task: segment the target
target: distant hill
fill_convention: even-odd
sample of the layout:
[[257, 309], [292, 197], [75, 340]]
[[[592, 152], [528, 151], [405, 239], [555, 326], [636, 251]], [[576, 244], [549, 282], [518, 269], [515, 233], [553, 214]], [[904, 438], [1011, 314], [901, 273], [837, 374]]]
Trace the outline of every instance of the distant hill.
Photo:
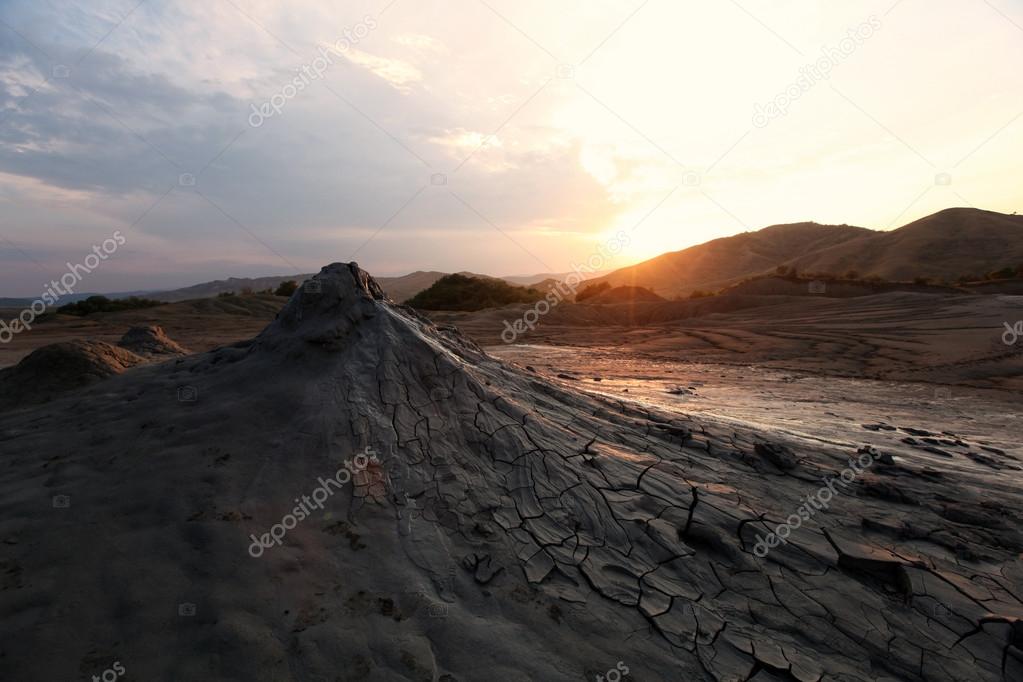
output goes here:
[[892, 231], [877, 231], [845, 225], [837, 226], [803, 223], [775, 226], [715, 240], [680, 251], [669, 253], [591, 281], [594, 285], [605, 281], [614, 286], [644, 286], [665, 297], [687, 295], [696, 289], [717, 290], [774, 270], [779, 265], [794, 267], [800, 272], [843, 274], [854, 269], [860, 277], [876, 276], [888, 280], [909, 280], [919, 277], [950, 281], [969, 273], [981, 274], [1023, 264], [1023, 217], [975, 209], [958, 208], [945, 210]]
[[227, 279], [202, 283], [179, 289], [151, 294], [151, 298], [167, 302], [175, 302], [194, 299], [214, 297], [222, 293], [240, 293], [247, 288], [256, 293], [268, 289], [274, 290], [283, 282], [293, 280], [300, 283], [313, 276], [312, 274], [302, 274], [300, 275], [274, 276], [251, 278], [241, 278], [231, 277]]
[[873, 232], [864, 228], [848, 226], [827, 226], [811, 222], [769, 227], [756, 232], [750, 232], [718, 239], [677, 252], [667, 253], [636, 265], [620, 269], [604, 277], [591, 280], [590, 284], [608, 283], [612, 286], [641, 286], [652, 290], [662, 296], [671, 297], [701, 289], [716, 290], [738, 282], [752, 275], [763, 273], [793, 258], [861, 238]]
[[426, 290], [420, 292], [406, 302], [409, 306], [423, 310], [474, 311], [517, 303], [530, 303], [538, 300], [545, 295], [539, 289], [518, 287], [499, 279], [458, 274], [452, 274], [442, 277]]
[[[587, 284], [606, 283], [612, 287], [635, 286], [647, 288], [664, 298], [684, 297], [698, 290], [714, 292], [759, 275], [771, 273], [781, 264], [802, 273], [829, 273], [840, 277], [853, 270], [858, 278], [877, 277], [893, 281], [907, 281], [920, 277], [951, 282], [964, 275], [983, 275], [1005, 268], [1015, 269], [1023, 264], [1023, 217], [969, 208], [951, 208], [921, 219], [892, 231], [878, 231], [847, 225], [825, 225], [809, 222], [779, 225], [714, 240], [676, 252], [666, 253], [647, 261], [587, 280]], [[170, 291], [105, 294], [109, 299], [138, 295], [166, 302], [214, 297], [225, 292], [274, 290], [283, 282], [291, 280], [301, 283], [313, 274], [291, 275], [217, 280]], [[395, 301], [405, 301], [430, 287], [449, 273], [434, 271], [416, 271], [403, 276], [375, 278], [385, 292]], [[498, 278], [467, 272], [455, 274], [547, 290], [570, 273], [548, 273]], [[21, 308], [33, 299], [0, 299], [0, 307]], [[91, 294], [77, 294], [62, 298], [61, 303], [75, 302]]]
[[[73, 293], [67, 294], [60, 296], [57, 304], [60, 305], [82, 301], [90, 297], [100, 295], [104, 296], [109, 299], [122, 299], [132, 297], [144, 297], [149, 298], [153, 292], [150, 290], [137, 290], [139, 291], [121, 292], [116, 292], [101, 294], [91, 292]], [[0, 297], [0, 309], [15, 308], [23, 308], [30, 305], [35, 301], [40, 299], [39, 295], [31, 297]]]
[[[203, 283], [175, 290], [151, 294], [150, 298], [170, 302], [213, 297], [226, 292], [240, 293], [245, 289], [250, 289], [255, 292], [263, 291], [267, 289], [275, 290], [282, 282], [293, 280], [300, 284], [314, 274], [300, 274], [296, 275], [249, 278], [231, 278]], [[376, 281], [393, 300], [401, 302], [428, 288], [447, 273], [432, 271], [417, 271], [406, 275], [393, 277], [377, 277]], [[489, 277], [484, 275], [477, 275], [473, 273], [464, 272], [459, 274], [477, 277]]]
[[618, 287], [613, 287], [598, 293], [592, 297], [586, 298], [584, 302], [588, 304], [607, 304], [648, 302], [663, 302], [665, 299], [646, 288], [641, 287], [623, 286]]
[[[522, 276], [504, 276], [499, 278], [511, 284], [521, 286], [535, 286], [539, 285], [544, 286], [549, 282], [557, 282], [564, 281], [572, 272], [563, 272], [561, 273], [543, 273], [534, 275]], [[599, 276], [604, 273], [580, 273], [584, 281]]]
[[1023, 264], [1023, 216], [1010, 215], [970, 208], [954, 208], [945, 210], [910, 223], [894, 231], [872, 232], [860, 239], [796, 257], [788, 262], [802, 271], [829, 272], [840, 274], [852, 268], [865, 276], [875, 275], [890, 280], [908, 280], [919, 276], [952, 280], [961, 275], [973, 273], [981, 275], [993, 271]]

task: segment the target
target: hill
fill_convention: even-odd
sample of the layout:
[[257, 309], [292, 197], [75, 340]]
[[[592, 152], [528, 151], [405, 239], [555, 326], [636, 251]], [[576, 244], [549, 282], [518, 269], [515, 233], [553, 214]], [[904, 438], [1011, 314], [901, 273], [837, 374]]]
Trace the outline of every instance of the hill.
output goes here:
[[1023, 217], [967, 208], [954, 208], [940, 212], [891, 231], [877, 231], [845, 225], [833, 226], [810, 223], [779, 225], [715, 240], [680, 251], [666, 254], [591, 281], [595, 284], [605, 281], [615, 286], [627, 285], [648, 287], [663, 296], [687, 295], [696, 289], [717, 290], [785, 265], [803, 272], [831, 273], [841, 275], [854, 269], [860, 277], [872, 276], [895, 281], [924, 277], [940, 280], [951, 280], [970, 273], [982, 274], [1023, 264]]
[[586, 304], [608, 304], [646, 302], [664, 302], [664, 298], [643, 287], [621, 286], [607, 289], [585, 300]]
[[531, 303], [543, 297], [543, 293], [537, 289], [513, 286], [502, 280], [457, 274], [443, 276], [427, 289], [417, 294], [406, 302], [408, 306], [423, 310], [473, 311], [516, 303]]
[[864, 228], [848, 226], [831, 226], [812, 223], [770, 226], [757, 232], [749, 232], [714, 240], [677, 252], [667, 253], [636, 265], [620, 269], [604, 277], [591, 280], [589, 284], [607, 282], [613, 286], [643, 286], [662, 296], [670, 297], [702, 289], [716, 290], [738, 282], [752, 275], [768, 271], [796, 256], [807, 254], [861, 238], [872, 233]]
[[936, 213], [889, 232], [873, 232], [856, 241], [837, 245], [795, 257], [786, 263], [804, 271], [842, 273], [854, 268], [863, 276], [877, 276], [890, 280], [909, 280], [919, 276], [949, 280], [971, 273], [983, 274], [1004, 268], [1015, 268], [1023, 263], [1023, 216], [1010, 215], [970, 208], [953, 208]]

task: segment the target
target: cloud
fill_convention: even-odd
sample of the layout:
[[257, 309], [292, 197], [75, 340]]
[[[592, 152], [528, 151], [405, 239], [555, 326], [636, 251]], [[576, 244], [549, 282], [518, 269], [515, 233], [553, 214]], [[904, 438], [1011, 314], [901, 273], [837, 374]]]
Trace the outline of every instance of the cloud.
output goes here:
[[[370, 234], [379, 233], [358, 257], [368, 268], [532, 271], [537, 264], [489, 223], [551, 261], [565, 262], [591, 236], [638, 222], [659, 205], [636, 238], [654, 255], [741, 228], [701, 191], [752, 225], [810, 219], [876, 225], [901, 211], [936, 172], [828, 87], [817, 88], [765, 131], [749, 132], [751, 106], [790, 81], [805, 60], [730, 4], [707, 6], [698, 21], [673, 3], [649, 3], [623, 25], [631, 10], [609, 0], [556, 4], [523, 0], [499, 17], [477, 2], [452, 15], [443, 0], [383, 5], [374, 0], [337, 4], [317, 0], [224, 2], [108, 0], [70, 4], [53, 0], [9, 0], [0, 7], [0, 34], [0, 198], [10, 238], [44, 263], [78, 254], [100, 232], [134, 224], [138, 237], [125, 272], [220, 277], [229, 263], [236, 274], [287, 270], [278, 253], [305, 270], [349, 256]], [[1023, 56], [1014, 28], [996, 14], [954, 9], [928, 10], [921, 0], [907, 0], [885, 18], [885, 29], [842, 67], [840, 87], [864, 110], [940, 164], [951, 165], [1019, 113], [1009, 57]], [[957, 169], [955, 189], [975, 204], [1012, 211], [1011, 171], [1020, 151], [1021, 122], [1014, 123]], [[757, 10], [809, 54], [816, 45], [832, 44], [862, 19], [860, 8], [806, 9], [803, 2]], [[328, 69], [257, 129], [248, 125], [251, 108], [281, 91], [319, 55], [318, 47], [348, 41]], [[684, 171], [668, 155], [702, 172], [714, 169], [698, 188], [686, 187], [659, 204]], [[26, 270], [0, 269], [0, 293], [25, 285]], [[948, 39], [948, 25], [987, 27]], [[555, 78], [559, 61], [577, 65], [572, 78]], [[970, 93], [950, 108], [948, 92]], [[196, 176], [195, 186], [178, 184], [181, 174]], [[756, 59], [735, 45], [756, 45]], [[53, 77], [59, 64], [68, 68], [67, 78]]]
[[422, 74], [416, 67], [409, 63], [399, 59], [380, 57], [362, 51], [355, 48], [352, 48], [345, 53], [346, 58], [353, 63], [366, 69], [387, 82], [400, 91], [405, 92], [410, 92], [409, 84], [422, 82], [423, 78]]
[[450, 53], [448, 48], [439, 40], [431, 36], [423, 34], [408, 33], [394, 36], [392, 40], [399, 45], [413, 49], [421, 53], [444, 54]]

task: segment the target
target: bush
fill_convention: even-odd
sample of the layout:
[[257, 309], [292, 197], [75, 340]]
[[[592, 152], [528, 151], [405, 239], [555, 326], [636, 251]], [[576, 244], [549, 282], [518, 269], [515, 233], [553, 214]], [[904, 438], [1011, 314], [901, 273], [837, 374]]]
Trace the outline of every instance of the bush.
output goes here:
[[845, 273], [844, 278], [848, 280], [856, 280], [860, 279], [860, 273], [854, 269], [850, 269]]
[[931, 284], [931, 279], [927, 277], [918, 276], [913, 279], [913, 283], [916, 285], [927, 285]]
[[1010, 279], [1016, 275], [1016, 269], [1009, 267], [1007, 267], [1000, 270], [991, 272], [987, 274], [987, 279], [991, 280]]
[[452, 273], [441, 278], [430, 287], [407, 301], [405, 305], [424, 310], [440, 310], [473, 311], [516, 303], [532, 303], [544, 297], [544, 293], [536, 289], [514, 286], [502, 280], [471, 277]]
[[289, 281], [282, 282], [273, 293], [278, 296], [290, 297], [298, 288], [297, 282], [293, 280], [287, 280]]
[[113, 300], [101, 295], [95, 295], [78, 302], [69, 304], [59, 307], [57, 312], [79, 316], [84, 316], [99, 312], [115, 312], [124, 310], [141, 309], [165, 305], [160, 301], [146, 299], [133, 296], [127, 298]]
[[697, 299], [716, 296], [713, 292], [706, 291], [697, 289], [691, 292], [689, 296], [690, 299]]
[[236, 295], [234, 291], [224, 291], [226, 292], [221, 292], [217, 294], [217, 298], [225, 298], [232, 297]]
[[600, 282], [602, 283], [588, 285], [576, 295], [575, 300], [577, 303], [594, 297], [612, 288], [608, 282]]

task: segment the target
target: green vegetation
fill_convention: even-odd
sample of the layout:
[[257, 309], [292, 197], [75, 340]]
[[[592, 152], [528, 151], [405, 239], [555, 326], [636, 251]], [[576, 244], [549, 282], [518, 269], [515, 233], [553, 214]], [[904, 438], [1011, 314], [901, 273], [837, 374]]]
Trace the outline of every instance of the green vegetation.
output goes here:
[[122, 299], [110, 299], [104, 296], [94, 295], [75, 303], [67, 304], [58, 308], [59, 313], [83, 316], [99, 312], [113, 312], [154, 307], [164, 305], [163, 302], [134, 296]]
[[594, 297], [612, 288], [608, 282], [602, 282], [598, 284], [590, 284], [585, 287], [576, 295], [575, 300], [578, 303]]
[[1017, 272], [1017, 268], [1007, 267], [1000, 270], [994, 271], [987, 274], [986, 279], [991, 280], [1010, 279], [1015, 277]]
[[282, 282], [273, 293], [277, 296], [290, 297], [297, 290], [298, 286], [297, 282], [293, 280], [287, 280], [289, 281]]
[[532, 303], [544, 297], [543, 292], [532, 288], [517, 287], [500, 280], [471, 277], [458, 274], [445, 275], [427, 289], [417, 294], [404, 303], [416, 309], [429, 310], [473, 311], [517, 303]]

